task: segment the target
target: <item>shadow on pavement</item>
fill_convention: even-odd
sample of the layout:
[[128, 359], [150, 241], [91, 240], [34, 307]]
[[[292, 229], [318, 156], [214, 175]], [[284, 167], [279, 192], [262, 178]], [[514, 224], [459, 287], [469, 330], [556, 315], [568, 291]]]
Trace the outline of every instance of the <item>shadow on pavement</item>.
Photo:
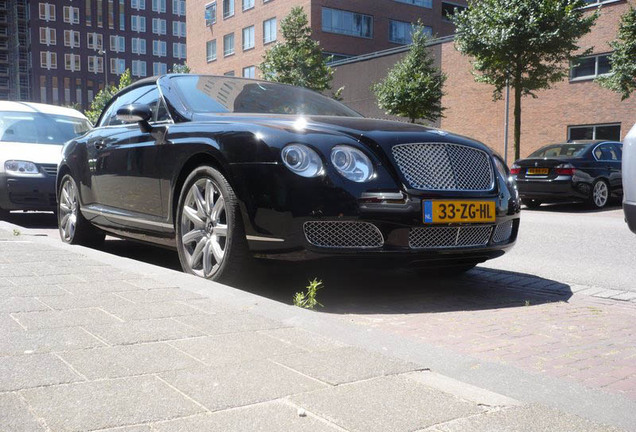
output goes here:
[[611, 199], [606, 207], [602, 209], [594, 209], [583, 203], [569, 202], [571, 203], [562, 203], [544, 204], [536, 209], [530, 209], [526, 206], [522, 206], [523, 211], [546, 212], [569, 213], [587, 214], [585, 213], [599, 213], [618, 210], [622, 208], [621, 200], [617, 199]]

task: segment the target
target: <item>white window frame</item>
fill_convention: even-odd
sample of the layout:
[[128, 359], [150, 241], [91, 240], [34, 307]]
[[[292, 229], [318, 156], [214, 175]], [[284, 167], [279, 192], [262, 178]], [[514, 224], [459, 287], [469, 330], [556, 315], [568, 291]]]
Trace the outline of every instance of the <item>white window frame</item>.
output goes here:
[[[235, 14], [235, 0], [221, 0], [222, 2], [222, 6], [223, 20], [228, 19], [234, 16]], [[226, 4], [226, 1], [230, 9], [226, 12], [225, 8]]]
[[206, 22], [206, 26], [210, 27], [211, 26], [217, 23], [217, 17], [218, 9], [217, 2], [216, 0], [206, 4], [205, 7], [204, 11], [205, 11], [204, 17]]
[[[278, 26], [277, 18], [275, 17], [263, 21], [263, 43], [266, 44], [272, 43], [277, 40]], [[271, 24], [273, 21], [273, 26], [270, 26], [270, 31], [267, 31], [266, 28], [269, 22]], [[273, 36], [272, 33], [271, 28], [273, 28]]]
[[[256, 77], [256, 68], [253, 64], [252, 66], [248, 66], [243, 68], [242, 73], [242, 77], [245, 78], [255, 79]], [[250, 73], [246, 75], [246, 71], [249, 71]]]
[[[242, 47], [243, 51], [251, 50], [255, 48], [255, 26], [254, 25], [247, 27], [243, 28], [242, 33]], [[248, 32], [248, 36], [246, 39], [246, 30]]]
[[[233, 33], [229, 33], [223, 36], [223, 49], [224, 57], [228, 57], [234, 55], [235, 53], [235, 45], [236, 43], [235, 38], [235, 34]], [[227, 42], [226, 42], [228, 37], [229, 39], [230, 35], [232, 38], [231, 50], [232, 51], [228, 50]]]
[[[215, 38], [214, 40], [208, 41], [206, 43], [206, 59], [207, 63], [210, 63], [217, 60], [217, 41]], [[213, 51], [209, 48], [214, 47], [213, 53], [211, 52]]]
[[[612, 52], [605, 52], [607, 53], [602, 53], [586, 56], [577, 57], [574, 61], [570, 64], [569, 77], [570, 82], [593, 80], [597, 78], [597, 77], [609, 75], [611, 74], [611, 72], [599, 74], [598, 70], [599, 66], [599, 57], [607, 57], [611, 56]], [[574, 78], [573, 75], [576, 63], [581, 60], [592, 59], [590, 58], [595, 58], [595, 71], [593, 75], [587, 75], [579, 77]]]
[[432, 0], [395, 0], [396, 2], [408, 4], [414, 6], [425, 8], [432, 9]]
[[[341, 35], [365, 39], [373, 39], [375, 30], [374, 16], [357, 12], [334, 8], [332, 7], [322, 7], [321, 12], [321, 30], [326, 33], [336, 34]], [[366, 36], [360, 33], [360, 35], [354, 31], [348, 31], [348, 29], [342, 28], [338, 29], [331, 26], [331, 22], [327, 27], [324, 18], [326, 10], [332, 13], [339, 13], [343, 15], [353, 15], [351, 16], [359, 15], [370, 19], [370, 36]]]
[[255, 7], [255, 0], [242, 0], [242, 10], [245, 11], [252, 9]]
[[[593, 133], [592, 140], [596, 140], [597, 128], [602, 127], [606, 127], [619, 126], [619, 137], [621, 132], [622, 127], [621, 123], [618, 122], [616, 123], [591, 124], [589, 125], [574, 125], [568, 126], [567, 132], [568, 140], [571, 140], [571, 133], [572, 129], [576, 129], [593, 128]], [[612, 141], [611, 139], [607, 141]]]

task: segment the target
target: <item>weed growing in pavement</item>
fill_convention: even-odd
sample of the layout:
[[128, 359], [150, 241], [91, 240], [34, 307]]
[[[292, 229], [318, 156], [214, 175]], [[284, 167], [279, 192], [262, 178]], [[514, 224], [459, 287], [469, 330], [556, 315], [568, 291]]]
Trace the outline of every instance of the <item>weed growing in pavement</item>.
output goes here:
[[21, 234], [21, 232], [19, 230], [15, 229], [13, 231], [13, 235], [16, 236], [20, 236]]
[[525, 300], [525, 306], [530, 306], [530, 301], [529, 300]]
[[298, 307], [313, 310], [316, 306], [325, 307], [316, 300], [317, 291], [323, 287], [323, 282], [316, 279], [312, 280], [307, 287], [307, 293], [300, 292], [296, 293], [293, 299], [293, 304]]

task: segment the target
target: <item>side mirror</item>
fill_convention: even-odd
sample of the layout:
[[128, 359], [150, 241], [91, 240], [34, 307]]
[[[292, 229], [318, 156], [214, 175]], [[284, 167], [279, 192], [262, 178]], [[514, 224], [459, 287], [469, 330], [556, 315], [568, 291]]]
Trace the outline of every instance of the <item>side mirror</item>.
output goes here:
[[118, 109], [116, 115], [117, 119], [125, 123], [139, 123], [141, 130], [148, 133], [152, 130], [152, 128], [148, 121], [152, 118], [152, 111], [148, 105], [140, 104], [132, 104], [125, 106]]

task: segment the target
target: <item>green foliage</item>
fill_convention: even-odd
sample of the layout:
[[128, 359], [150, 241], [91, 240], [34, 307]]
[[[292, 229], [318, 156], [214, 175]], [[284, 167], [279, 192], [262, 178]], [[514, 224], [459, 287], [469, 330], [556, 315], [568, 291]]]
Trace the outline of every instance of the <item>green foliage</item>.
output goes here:
[[281, 21], [281, 31], [285, 42], [278, 42], [264, 54], [263, 61], [259, 66], [265, 80], [294, 85], [321, 92], [330, 89], [333, 76], [333, 69], [327, 65], [328, 59], [324, 56], [318, 42], [312, 39], [307, 16], [302, 7], [294, 7], [288, 16]]
[[118, 86], [113, 86], [107, 87], [99, 91], [95, 96], [89, 108], [85, 113], [86, 117], [95, 125], [100, 116], [104, 107], [105, 107], [115, 94], [132, 84], [132, 77], [129, 69], [127, 69], [120, 77], [120, 81]]
[[535, 96], [536, 90], [547, 89], [567, 76], [569, 63], [574, 58], [572, 54], [579, 50], [578, 40], [590, 31], [597, 18], [598, 14], [587, 14], [581, 8], [588, 4], [583, 0], [470, 0], [468, 9], [454, 15], [451, 19], [457, 27], [456, 46], [460, 52], [473, 57], [473, 73], [477, 81], [495, 86], [493, 94], [495, 100], [500, 98], [508, 80], [514, 91], [515, 109], [515, 154], [518, 159], [520, 154], [521, 98], [527, 95]]
[[317, 291], [324, 286], [322, 282], [316, 279], [312, 280], [307, 287], [307, 293], [300, 292], [296, 293], [293, 300], [293, 304], [298, 307], [313, 310], [316, 306], [325, 307], [316, 300]]
[[188, 63], [185, 63], [181, 64], [174, 64], [171, 73], [186, 74], [190, 74], [191, 70], [187, 64]]
[[630, 10], [622, 17], [618, 33], [618, 40], [611, 42], [610, 45], [614, 51], [610, 57], [611, 65], [611, 75], [598, 78], [597, 81], [604, 87], [621, 94], [622, 101], [629, 98], [631, 93], [636, 91], [636, 9], [630, 6]]
[[434, 65], [434, 60], [429, 51], [427, 44], [428, 39], [424, 31], [424, 28], [419, 22], [412, 35], [413, 43], [409, 52], [404, 59], [397, 63], [389, 72], [384, 81], [376, 84], [372, 88], [378, 99], [378, 106], [389, 114], [409, 118], [412, 123], [419, 119], [424, 119], [432, 122], [443, 116], [444, 109], [441, 102], [443, 94], [443, 87], [447, 77]]

